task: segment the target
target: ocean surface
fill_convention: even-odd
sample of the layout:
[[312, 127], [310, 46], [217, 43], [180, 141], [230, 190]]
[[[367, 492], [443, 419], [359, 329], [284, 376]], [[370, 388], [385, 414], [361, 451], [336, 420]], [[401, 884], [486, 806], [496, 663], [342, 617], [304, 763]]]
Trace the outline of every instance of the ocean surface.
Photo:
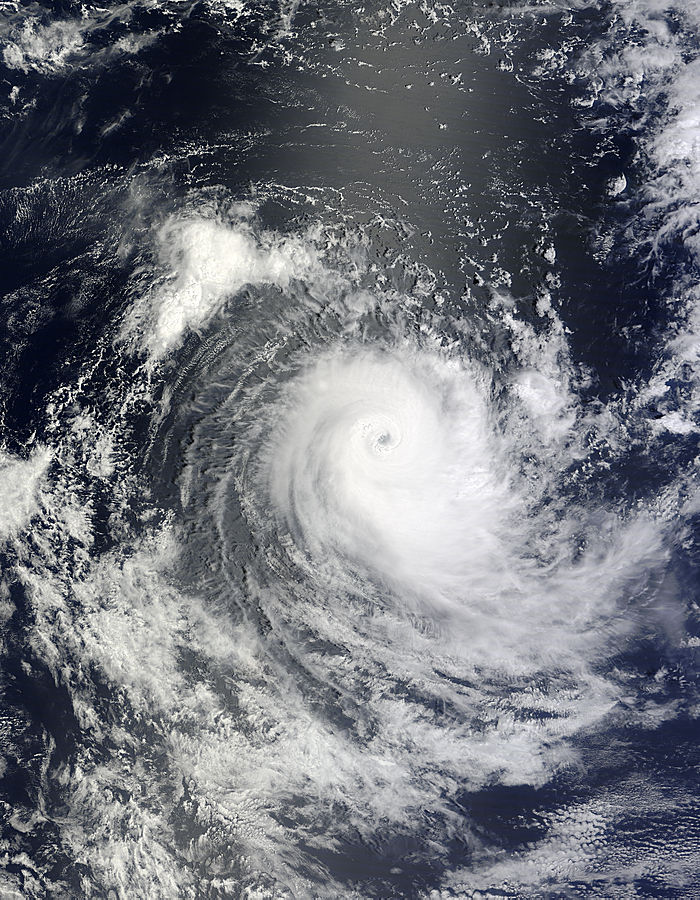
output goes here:
[[0, 5], [0, 898], [125, 900], [335, 900], [497, 898], [700, 898], [700, 665], [700, 1], [580, 0], [570, 3], [301, 0], [136, 0], [103, 4], [4, 0]]

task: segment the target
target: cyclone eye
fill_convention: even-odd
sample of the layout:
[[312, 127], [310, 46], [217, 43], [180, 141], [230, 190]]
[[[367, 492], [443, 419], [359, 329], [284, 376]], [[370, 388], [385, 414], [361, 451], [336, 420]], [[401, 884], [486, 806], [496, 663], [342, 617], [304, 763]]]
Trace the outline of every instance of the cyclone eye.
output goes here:
[[401, 434], [399, 428], [385, 416], [381, 415], [358, 423], [360, 433], [369, 448], [376, 452], [386, 452], [395, 449], [401, 442]]

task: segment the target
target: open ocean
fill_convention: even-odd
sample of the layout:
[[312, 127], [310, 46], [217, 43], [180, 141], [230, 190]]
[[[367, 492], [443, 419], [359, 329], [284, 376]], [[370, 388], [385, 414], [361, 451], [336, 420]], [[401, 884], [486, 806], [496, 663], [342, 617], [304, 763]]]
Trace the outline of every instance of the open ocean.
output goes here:
[[700, 480], [700, 0], [575, 0], [571, 3], [300, 0], [134, 0], [102, 4], [3, 0], [0, 4], [0, 892], [1, 900], [384, 900], [700, 898]]

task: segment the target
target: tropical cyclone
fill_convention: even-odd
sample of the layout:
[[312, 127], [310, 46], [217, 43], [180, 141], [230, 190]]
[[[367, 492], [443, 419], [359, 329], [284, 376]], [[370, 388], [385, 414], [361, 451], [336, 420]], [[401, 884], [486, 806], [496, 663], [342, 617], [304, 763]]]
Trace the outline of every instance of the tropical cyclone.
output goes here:
[[335, 560], [341, 570], [349, 562], [397, 589], [410, 604], [436, 612], [461, 605], [478, 585], [500, 578], [506, 554], [505, 542], [506, 514], [512, 504], [498, 468], [503, 465], [495, 436], [491, 432], [486, 401], [473, 373], [461, 364], [428, 352], [359, 348], [328, 352], [285, 388], [279, 402], [268, 415], [278, 421], [263, 452], [257, 474], [267, 490], [280, 526], [287, 530], [313, 566]]
[[175, 3], [159, 0], [151, 5], [16, 7], [0, 30], [6, 88], [0, 110], [9, 126], [0, 170], [4, 297], [0, 475], [2, 760], [0, 895], [33, 897], [197, 898], [548, 897], [694, 896], [700, 840], [697, 794], [697, 531], [698, 335], [698, 8], [652, 2], [449, 5], [438, 3]]

